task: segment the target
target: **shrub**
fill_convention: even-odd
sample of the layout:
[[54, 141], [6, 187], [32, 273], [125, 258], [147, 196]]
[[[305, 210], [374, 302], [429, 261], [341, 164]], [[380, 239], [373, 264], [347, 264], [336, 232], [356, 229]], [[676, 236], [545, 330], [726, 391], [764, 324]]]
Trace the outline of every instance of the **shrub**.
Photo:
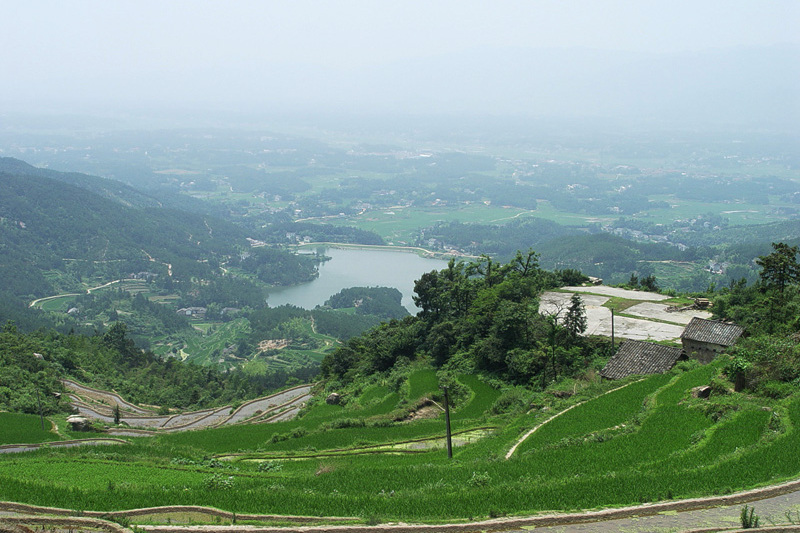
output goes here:
[[324, 424], [322, 428], [329, 429], [338, 429], [353, 428], [362, 427], [366, 426], [366, 420], [359, 418], [340, 418], [342, 419], [337, 419]]
[[488, 472], [473, 472], [471, 478], [466, 483], [471, 487], [482, 487], [486, 486], [491, 482], [491, 478]]
[[283, 465], [279, 462], [275, 461], [264, 461], [259, 464], [257, 468], [259, 472], [276, 472], [281, 470]]
[[702, 364], [696, 359], [687, 359], [679, 362], [675, 365], [675, 369], [680, 371], [685, 372], [692, 370], [700, 366]]
[[529, 392], [520, 388], [514, 388], [506, 391], [501, 394], [499, 398], [495, 401], [490, 410], [494, 414], [500, 414], [510, 412], [526, 412], [529, 405]]
[[289, 432], [285, 433], [279, 433], [273, 434], [269, 441], [271, 443], [276, 443], [280, 442], [285, 441], [292, 438], [299, 438], [304, 436], [308, 434], [308, 430], [303, 427], [298, 427], [293, 430]]
[[715, 377], [710, 380], [709, 386], [711, 387], [711, 391], [712, 395], [716, 396], [720, 396], [729, 394], [730, 390], [730, 383], [719, 377]]
[[782, 399], [787, 397], [796, 392], [797, 386], [791, 383], [776, 381], [769, 381], [762, 384], [759, 388], [759, 393], [767, 397], [777, 399]]
[[220, 474], [214, 474], [203, 479], [202, 486], [207, 490], [231, 490], [234, 486], [234, 478], [231, 476], [224, 476]]

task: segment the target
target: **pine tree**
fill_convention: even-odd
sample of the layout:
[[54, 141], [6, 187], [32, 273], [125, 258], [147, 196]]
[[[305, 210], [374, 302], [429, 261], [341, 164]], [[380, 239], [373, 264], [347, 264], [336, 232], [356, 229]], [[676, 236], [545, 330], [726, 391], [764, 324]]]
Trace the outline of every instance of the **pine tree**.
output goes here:
[[573, 337], [585, 332], [587, 328], [587, 319], [583, 302], [579, 294], [574, 293], [571, 298], [569, 307], [566, 315], [564, 319], [564, 327]]
[[797, 246], [790, 246], [784, 243], [772, 243], [772, 246], [775, 251], [769, 255], [757, 257], [756, 262], [762, 269], [760, 276], [763, 282], [769, 286], [776, 286], [782, 295], [786, 286], [787, 285], [800, 282], [800, 263], [798, 263], [797, 258], [799, 251]]

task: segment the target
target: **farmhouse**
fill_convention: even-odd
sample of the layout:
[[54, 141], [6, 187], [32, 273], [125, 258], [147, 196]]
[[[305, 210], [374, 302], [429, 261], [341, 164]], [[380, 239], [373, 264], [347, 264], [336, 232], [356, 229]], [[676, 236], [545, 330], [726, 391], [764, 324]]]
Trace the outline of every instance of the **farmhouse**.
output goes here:
[[728, 347], [734, 344], [743, 331], [741, 327], [736, 325], [694, 317], [686, 327], [681, 335], [683, 349], [686, 354], [697, 359], [704, 364], [713, 360], [717, 354], [721, 353]]
[[683, 350], [679, 348], [661, 345], [649, 342], [634, 340], [625, 340], [615, 355], [611, 357], [606, 365], [600, 372], [601, 376], [608, 379], [620, 379], [630, 375], [637, 375], [663, 373], [671, 369], [678, 359], [685, 358]]
[[204, 307], [188, 307], [186, 308], [182, 308], [177, 310], [177, 314], [182, 315], [203, 319], [205, 316], [207, 309]]

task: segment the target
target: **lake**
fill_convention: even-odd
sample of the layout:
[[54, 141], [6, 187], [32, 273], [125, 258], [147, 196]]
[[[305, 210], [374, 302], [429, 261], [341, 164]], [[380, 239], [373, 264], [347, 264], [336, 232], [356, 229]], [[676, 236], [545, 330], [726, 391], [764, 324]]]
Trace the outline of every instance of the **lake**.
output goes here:
[[365, 287], [377, 286], [397, 288], [403, 294], [402, 303], [413, 315], [418, 311], [412, 300], [414, 283], [423, 273], [446, 268], [447, 260], [420, 257], [413, 253], [387, 250], [327, 248], [325, 254], [330, 260], [320, 264], [318, 278], [310, 282], [295, 286], [270, 289], [267, 303], [272, 307], [289, 304], [308, 309], [321, 305], [331, 296], [344, 288], [360, 286]]

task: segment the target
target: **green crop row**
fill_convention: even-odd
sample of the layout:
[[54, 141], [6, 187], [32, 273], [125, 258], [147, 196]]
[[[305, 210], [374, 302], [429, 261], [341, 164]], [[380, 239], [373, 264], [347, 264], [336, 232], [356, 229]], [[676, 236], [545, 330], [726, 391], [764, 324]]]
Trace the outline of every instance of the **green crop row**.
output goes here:
[[710, 364], [698, 367], [682, 374], [672, 383], [661, 391], [656, 397], [656, 401], [660, 404], [674, 404], [681, 400], [684, 396], [688, 394], [689, 390], [694, 387], [708, 384], [712, 377], [718, 373], [721, 365], [720, 361], [716, 361]]
[[458, 376], [458, 381], [465, 385], [470, 389], [472, 396], [468, 403], [454, 412], [450, 417], [454, 420], [461, 420], [481, 417], [489, 410], [500, 395], [500, 391], [482, 381], [476, 375], [464, 375]]
[[[395, 408], [400, 396], [380, 388], [366, 389], [371, 396], [363, 409], [358, 400], [345, 407], [316, 404], [302, 419], [272, 424], [238, 426], [139, 439], [127, 446], [41, 451], [0, 458], [0, 499], [79, 509], [109, 510], [171, 504], [209, 505], [236, 512], [375, 517], [396, 520], [436, 520], [589, 508], [722, 493], [797, 476], [800, 466], [795, 450], [800, 446], [800, 398], [775, 406], [782, 417], [744, 402], [731, 415], [716, 421], [707, 415], [704, 400], [684, 401], [693, 385], [707, 382], [716, 370], [709, 365], [678, 374], [652, 376], [584, 402], [542, 426], [509, 461], [501, 458], [523, 428], [540, 423], [549, 414], [540, 412], [520, 417], [480, 442], [455, 449], [454, 459], [449, 461], [443, 448], [408, 454], [325, 456], [323, 451], [369, 444], [384, 444], [444, 434], [442, 418], [404, 423], [377, 423], [362, 416], [373, 408]], [[470, 375], [458, 379], [472, 390], [472, 399], [461, 409], [470, 416], [454, 416], [455, 428], [470, 428], [497, 396], [497, 392]], [[260, 470], [257, 463], [202, 460], [204, 454], [232, 452], [241, 449], [281, 465]], [[417, 376], [417, 385], [430, 377]], [[174, 461], [175, 456], [196, 459]]]
[[520, 446], [517, 453], [523, 453], [541, 446], [546, 443], [554, 443], [566, 438], [575, 437], [621, 425], [632, 418], [642, 410], [645, 398], [667, 382], [671, 376], [664, 374], [659, 374], [611, 391], [574, 408], [544, 425]]
[[438, 391], [439, 387], [438, 379], [434, 370], [430, 369], [423, 369], [410, 373], [408, 380], [409, 394], [408, 398], [412, 401]]
[[44, 421], [44, 431], [42, 427], [41, 417], [34, 415], [0, 412], [0, 445], [8, 444], [29, 443], [38, 443], [59, 440], [59, 436], [51, 431], [51, 424], [49, 420]]
[[383, 385], [372, 385], [364, 390], [358, 400], [361, 405], [366, 406], [375, 401], [383, 398], [389, 394], [390, 392], [389, 388]]

